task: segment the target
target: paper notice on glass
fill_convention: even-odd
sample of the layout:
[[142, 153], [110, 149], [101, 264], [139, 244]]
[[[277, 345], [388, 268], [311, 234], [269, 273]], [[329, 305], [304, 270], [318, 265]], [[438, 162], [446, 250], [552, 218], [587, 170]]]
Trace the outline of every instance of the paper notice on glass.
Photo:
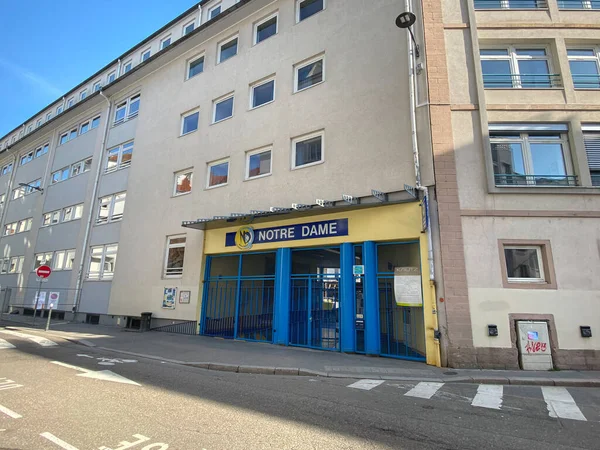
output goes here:
[[46, 298], [46, 291], [36, 291], [36, 293], [33, 304], [34, 304], [34, 308], [40, 309], [44, 309]]
[[419, 307], [423, 307], [423, 301], [420, 271], [418, 267], [396, 267], [394, 273], [394, 285], [395, 301], [398, 306]]

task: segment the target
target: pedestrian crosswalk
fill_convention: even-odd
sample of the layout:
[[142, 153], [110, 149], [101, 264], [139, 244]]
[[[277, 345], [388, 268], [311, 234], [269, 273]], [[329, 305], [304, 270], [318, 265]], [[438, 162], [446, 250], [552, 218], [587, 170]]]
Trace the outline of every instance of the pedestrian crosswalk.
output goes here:
[[[600, 402], [591, 406], [588, 401], [585, 406], [579, 406], [567, 387], [545, 386], [508, 386], [488, 384], [475, 385], [471, 384], [435, 382], [409, 382], [400, 384], [391, 381], [363, 379], [346, 386], [353, 389], [382, 391], [387, 388], [397, 388], [404, 391], [403, 397], [433, 401], [456, 400], [463, 402], [469, 402], [472, 407], [494, 410], [517, 411], [524, 410], [531, 411], [537, 409], [538, 414], [544, 414], [552, 418], [582, 421], [600, 421]], [[579, 391], [579, 400], [587, 401]], [[582, 412], [582, 408], [588, 410], [588, 417]], [[511, 391], [507, 397], [506, 389]], [[508, 399], [511, 405], [506, 405]]]
[[42, 347], [54, 347], [58, 345], [57, 343], [44, 337], [33, 335], [23, 333], [15, 331], [3, 329], [0, 329], [0, 333], [17, 338], [17, 340], [10, 342], [6, 339], [0, 338], [0, 350], [5, 349], [12, 349], [16, 348], [15, 341], [23, 340], [24, 339], [32, 342]]

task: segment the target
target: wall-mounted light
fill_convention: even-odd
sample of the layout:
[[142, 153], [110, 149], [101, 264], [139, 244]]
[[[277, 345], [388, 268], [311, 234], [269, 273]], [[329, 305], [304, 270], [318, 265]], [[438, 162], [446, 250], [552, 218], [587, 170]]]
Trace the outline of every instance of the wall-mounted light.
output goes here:
[[497, 337], [498, 335], [498, 329], [497, 325], [490, 324], [489, 326], [488, 324], [488, 336], [493, 337]]
[[411, 12], [402, 12], [396, 19], [396, 26], [402, 29], [407, 29], [409, 32], [414, 45], [415, 51], [415, 55], [417, 58], [420, 56], [418, 43], [417, 44], [412, 31], [410, 27], [416, 22], [416, 16]]
[[592, 337], [592, 333], [591, 328], [590, 326], [580, 326], [580, 329], [581, 337], [586, 338], [590, 338]]

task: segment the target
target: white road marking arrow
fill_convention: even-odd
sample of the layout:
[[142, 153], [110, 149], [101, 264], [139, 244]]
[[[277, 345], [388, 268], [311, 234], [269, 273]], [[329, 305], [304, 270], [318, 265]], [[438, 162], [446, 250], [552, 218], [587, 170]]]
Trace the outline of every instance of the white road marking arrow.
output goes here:
[[94, 357], [89, 355], [83, 354], [77, 354], [78, 357], [83, 357], [87, 358], [94, 359]]
[[126, 384], [130, 384], [140, 386], [140, 384], [128, 379], [113, 372], [108, 370], [94, 371], [90, 370], [80, 367], [57, 361], [51, 361], [51, 363], [64, 367], [73, 369], [84, 373], [76, 375], [78, 376], [106, 381], [116, 382]]

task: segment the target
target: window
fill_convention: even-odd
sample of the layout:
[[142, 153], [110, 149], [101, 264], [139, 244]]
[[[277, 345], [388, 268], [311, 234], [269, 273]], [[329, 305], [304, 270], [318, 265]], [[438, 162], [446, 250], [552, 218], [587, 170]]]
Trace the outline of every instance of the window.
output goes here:
[[93, 129], [98, 127], [100, 123], [100, 116], [99, 116], [92, 119], [91, 128]]
[[231, 94], [218, 100], [213, 101], [213, 123], [217, 123], [233, 116], [234, 102], [234, 96], [235, 95]]
[[69, 175], [70, 167], [66, 167], [52, 173], [51, 178], [51, 184], [55, 184], [64, 180], [68, 179]]
[[110, 73], [107, 78], [107, 84], [109, 84], [113, 82], [116, 78], [116, 71], [114, 71]]
[[133, 96], [128, 99], [123, 101], [117, 105], [115, 112], [114, 125], [118, 124], [137, 116], [139, 111], [140, 101], [140, 94]]
[[[50, 120], [51, 120], [52, 116], [52, 113], [50, 112], [46, 114], [46, 122]], [[22, 131], [21, 134], [19, 135], [22, 135]]]
[[76, 129], [71, 130], [69, 134], [69, 140], [75, 139], [77, 137], [78, 133], [78, 128], [74, 128]]
[[35, 151], [35, 156], [33, 157], [37, 158], [42, 156], [48, 153], [49, 149], [49, 144], [47, 143], [42, 146], [37, 148]]
[[[10, 258], [8, 269], [8, 273], [22, 273], [22, 270], [24, 262], [24, 256], [18, 256]], [[4, 271], [4, 266], [3, 269]]]
[[122, 168], [129, 167], [131, 163], [134, 142], [133, 141], [121, 145], [112, 149], [108, 150], [107, 165], [106, 164], [105, 174]]
[[324, 80], [324, 58], [321, 56], [307, 62], [299, 64], [295, 68], [295, 92], [297, 92], [306, 89], [323, 82]]
[[4, 236], [12, 235], [16, 233], [17, 228], [17, 224], [16, 222], [14, 223], [6, 224], [5, 227], [4, 232]]
[[4, 175], [8, 174], [12, 172], [13, 164], [11, 163], [8, 164], [3, 166], [1, 174]]
[[175, 173], [175, 179], [173, 196], [177, 196], [185, 194], [190, 193], [192, 189], [192, 185], [193, 171], [191, 170], [186, 170], [179, 172]]
[[52, 266], [53, 254], [53, 252], [47, 252], [45, 253], [39, 253], [35, 255], [34, 260], [34, 264], [33, 271], [34, 271], [38, 268], [43, 265], [47, 265]]
[[93, 84], [93, 91], [94, 93], [100, 91], [102, 89], [102, 85], [101, 81], [98, 81]]
[[91, 170], [92, 158], [88, 158], [88, 159], [77, 162], [73, 164], [69, 167], [65, 167], [51, 174], [51, 184], [55, 184], [70, 178], [74, 177]]
[[90, 121], [86, 121], [80, 125], [79, 134], [80, 135], [85, 134], [90, 128]]
[[547, 9], [547, 4], [546, 0], [475, 0], [474, 5], [476, 10], [503, 9]]
[[67, 109], [72, 107], [73, 106], [75, 101], [74, 98], [70, 98], [67, 102]]
[[63, 111], [63, 106], [61, 105], [62, 106], [58, 106], [56, 111], [56, 115], [58, 115], [62, 113]]
[[272, 148], [264, 149], [255, 150], [247, 153], [246, 164], [246, 179], [257, 178], [272, 174], [271, 173], [271, 158]]
[[117, 221], [122, 219], [123, 215], [126, 197], [126, 193], [124, 192], [100, 198], [99, 203], [99, 210], [96, 223], [99, 224], [107, 223]]
[[254, 108], [270, 103], [274, 100], [275, 88], [275, 79], [271, 77], [271, 79], [258, 82], [251, 86], [250, 109]]
[[87, 96], [87, 89], [85, 89], [81, 91], [79, 95], [80, 99], [80, 101], [84, 100]]
[[[27, 128], [27, 132], [28, 134], [32, 132], [33, 130], [33, 125], [29, 125]], [[13, 141], [14, 143], [14, 138]]]
[[39, 147], [34, 150], [27, 153], [21, 156], [20, 160], [20, 164], [21, 166], [26, 164], [30, 162], [35, 158], [41, 157], [42, 156], [48, 153], [49, 148], [49, 144], [48, 143], [44, 145]]
[[[37, 128], [41, 127], [42, 123], [42, 119], [38, 119], [36, 123], [36, 128]], [[16, 136], [13, 136], [13, 143], [16, 139]]]
[[23, 232], [30, 231], [31, 230], [32, 222], [33, 218], [28, 218], [30, 219], [25, 219], [18, 222], [17, 227], [17, 233], [21, 233]]
[[67, 270], [71, 270], [73, 267], [73, 263], [75, 256], [75, 250], [57, 250], [59, 251], [35, 254], [34, 271], [40, 266], [45, 264], [51, 266], [52, 270], [56, 271]]
[[321, 11], [325, 8], [325, 0], [296, 0], [296, 22], [299, 22]]
[[313, 134], [293, 139], [292, 142], [292, 167], [293, 169], [307, 166], [319, 163], [323, 161], [323, 148], [324, 134], [322, 131]]
[[186, 236], [172, 236], [167, 238], [167, 249], [165, 257], [165, 264], [164, 277], [178, 277], [183, 274], [184, 258], [185, 252]]
[[6, 199], [6, 194], [4, 193], [2, 194], [0, 194], [0, 206], [1, 208], [4, 204]]
[[109, 280], [113, 279], [118, 249], [118, 244], [109, 244], [101, 246], [91, 247], [90, 263], [87, 278], [93, 280]]
[[278, 13], [276, 12], [258, 22], [254, 26], [254, 44], [257, 44], [274, 35], [278, 33]]
[[[573, 186], [577, 184], [577, 177], [572, 175], [571, 162], [565, 126], [565, 133], [543, 130], [523, 132], [506, 130], [499, 124], [490, 124], [490, 137], [496, 186]], [[543, 128], [542, 124], [537, 128]]]
[[187, 79], [189, 79], [203, 72], [204, 62], [204, 55], [201, 56], [188, 61], [187, 72]]
[[68, 132], [67, 132], [61, 135], [59, 143], [60, 145], [64, 144], [69, 141], [76, 138], [78, 135], [78, 127], [77, 127]]
[[79, 205], [70, 206], [62, 209], [62, 222], [66, 222], [79, 219], [82, 217], [83, 208], [84, 204], [77, 204]]
[[568, 9], [577, 10], [582, 10], [589, 9], [596, 10], [600, 9], [600, 0], [558, 0], [558, 6], [560, 10]]
[[44, 214], [42, 218], [42, 227], [45, 227], [60, 223], [60, 209], [59, 211], [55, 211], [47, 213]]
[[207, 188], [209, 188], [226, 185], [228, 182], [229, 160], [221, 160], [212, 163], [208, 163], [208, 167]]
[[594, 126], [590, 126], [582, 125], [584, 133], [584, 141], [591, 178], [592, 184], [594, 186], [600, 186], [600, 125]]
[[161, 50], [166, 48], [167, 47], [171, 44], [171, 37], [169, 34], [169, 36], [165, 38], [160, 41], [160, 48]]
[[208, 10], [208, 20], [210, 20], [214, 18], [220, 14], [221, 12], [221, 4], [219, 3]]
[[125, 62], [123, 66], [123, 69], [122, 74], [125, 74], [132, 70], [132, 60], [128, 60], [130, 61]]
[[13, 200], [15, 200], [30, 194], [34, 192], [38, 191], [38, 189], [41, 185], [41, 179], [37, 179], [28, 183], [22, 183], [25, 185], [17, 187], [13, 191]]
[[151, 49], [149, 48], [147, 49], [141, 53], [140, 63], [141, 62], [143, 62], [150, 58], [151, 54]]
[[199, 114], [198, 110], [182, 115], [181, 128], [180, 133], [182, 136], [188, 134], [197, 130], [198, 128]]
[[21, 166], [24, 165], [33, 160], [33, 158], [34, 152], [32, 151], [20, 157], [20, 164]]
[[486, 49], [480, 49], [484, 88], [551, 88], [560, 86], [560, 75], [551, 73], [551, 61], [545, 48], [516, 48], [511, 46], [506, 48]]
[[182, 35], [184, 36], [194, 31], [195, 27], [195, 20], [194, 20], [183, 26], [183, 31]]
[[556, 289], [556, 283], [549, 241], [540, 241], [518, 240], [514, 241], [504, 240], [499, 240], [499, 246], [501, 257], [501, 263], [503, 283], [505, 288], [531, 288]]
[[568, 49], [567, 51], [574, 87], [577, 89], [600, 89], [600, 47], [588, 48]]
[[238, 37], [236, 36], [218, 44], [218, 59], [217, 63], [223, 62], [237, 54], [238, 46]]
[[66, 252], [66, 256], [65, 261], [64, 270], [72, 270], [74, 266], [74, 264], [76, 252], [75, 250], [67, 250]]

